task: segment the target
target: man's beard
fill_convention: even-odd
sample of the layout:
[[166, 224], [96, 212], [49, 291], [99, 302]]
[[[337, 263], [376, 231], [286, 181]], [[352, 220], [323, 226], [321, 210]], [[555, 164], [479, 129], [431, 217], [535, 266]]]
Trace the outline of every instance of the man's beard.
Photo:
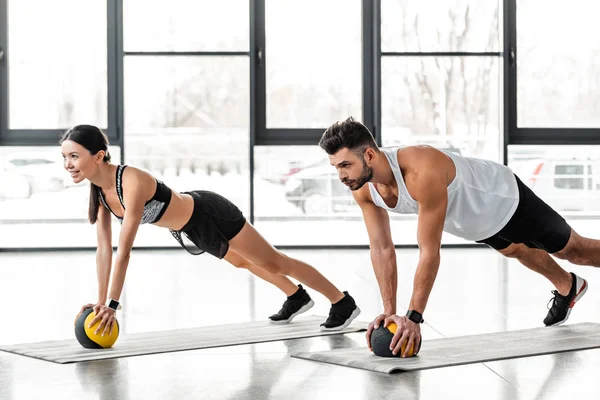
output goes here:
[[342, 181], [348, 186], [350, 190], [354, 191], [358, 190], [364, 186], [364, 184], [371, 180], [373, 177], [373, 171], [371, 167], [369, 167], [363, 159], [363, 168], [359, 177], [355, 179], [346, 179]]

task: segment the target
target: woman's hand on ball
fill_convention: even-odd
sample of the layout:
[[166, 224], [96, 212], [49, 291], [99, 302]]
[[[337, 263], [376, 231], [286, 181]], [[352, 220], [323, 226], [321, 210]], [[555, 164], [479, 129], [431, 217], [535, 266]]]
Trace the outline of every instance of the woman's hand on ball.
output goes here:
[[81, 308], [75, 319], [74, 324], [76, 324], [76, 322], [79, 317], [86, 309], [94, 307], [94, 304], [89, 303], [85, 305], [81, 307]]
[[112, 309], [104, 305], [99, 305], [97, 313], [95, 310], [95, 316], [90, 323], [89, 328], [90, 328], [96, 324], [96, 322], [100, 321], [95, 331], [95, 335], [101, 333], [102, 337], [103, 336], [108, 333], [111, 334], [116, 318], [116, 312]]
[[366, 339], [369, 350], [372, 351], [371, 345], [371, 341], [370, 341], [373, 330], [378, 328], [381, 323], [387, 318], [390, 317], [390, 314], [381, 314], [375, 318], [368, 326], [368, 329], [366, 333]]
[[97, 315], [98, 315], [101, 309], [101, 307], [105, 304], [101, 303], [98, 303], [93, 306], [93, 310], [96, 316]]
[[394, 355], [398, 354], [404, 344], [406, 344], [405, 349], [401, 356], [404, 357], [408, 357], [412, 355], [411, 349], [418, 349], [421, 340], [420, 325], [409, 320], [406, 316], [401, 316], [394, 315], [385, 319], [384, 327], [393, 322], [397, 325], [397, 329], [390, 343], [390, 349]]

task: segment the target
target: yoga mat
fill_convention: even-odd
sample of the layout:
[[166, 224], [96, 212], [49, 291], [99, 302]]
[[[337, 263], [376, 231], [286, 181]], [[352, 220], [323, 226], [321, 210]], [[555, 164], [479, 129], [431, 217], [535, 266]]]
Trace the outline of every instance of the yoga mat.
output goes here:
[[115, 345], [108, 349], [85, 349], [75, 339], [0, 346], [0, 350], [26, 356], [63, 364], [68, 363], [116, 358], [179, 351], [246, 344], [312, 337], [366, 331], [368, 322], [354, 321], [346, 328], [340, 331], [321, 331], [319, 325], [327, 318], [319, 316], [309, 316], [294, 319], [291, 323], [281, 325], [273, 324], [268, 321], [261, 321], [165, 331], [150, 332], [127, 335], [121, 335]]
[[592, 323], [581, 323], [577, 324], [538, 328], [429, 340], [424, 340], [418, 356], [409, 358], [388, 358], [375, 356], [367, 347], [316, 352], [301, 352], [292, 354], [293, 357], [373, 371], [387, 373], [398, 371], [412, 371], [515, 358], [558, 353], [563, 352], [596, 348], [600, 347], [600, 324]]

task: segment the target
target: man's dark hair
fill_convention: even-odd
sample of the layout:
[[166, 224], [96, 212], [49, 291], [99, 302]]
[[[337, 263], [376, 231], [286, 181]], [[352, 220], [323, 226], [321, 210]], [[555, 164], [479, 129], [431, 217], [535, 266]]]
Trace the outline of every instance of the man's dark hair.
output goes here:
[[338, 121], [330, 126], [323, 134], [319, 144], [320, 147], [326, 151], [328, 155], [333, 155], [343, 148], [347, 148], [358, 156], [362, 156], [367, 148], [372, 148], [377, 151], [379, 150], [372, 134], [366, 126], [352, 117], [350, 117], [342, 122]]

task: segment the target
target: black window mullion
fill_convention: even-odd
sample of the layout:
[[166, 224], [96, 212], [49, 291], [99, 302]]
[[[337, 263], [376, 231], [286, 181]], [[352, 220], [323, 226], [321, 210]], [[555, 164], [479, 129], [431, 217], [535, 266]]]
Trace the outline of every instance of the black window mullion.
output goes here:
[[0, 138], [0, 146], [54, 146], [58, 145], [60, 138], [64, 132], [64, 130], [56, 129], [38, 129], [34, 130], [18, 129], [9, 130], [7, 128], [2, 134]]
[[325, 128], [273, 128], [264, 130], [261, 136], [256, 136], [255, 145], [268, 146], [312, 146], [317, 145], [322, 136]]
[[265, 5], [265, 0], [251, 0], [253, 5], [253, 17], [252, 22], [254, 25], [254, 29], [251, 46], [251, 69], [254, 70], [253, 77], [255, 88], [253, 92], [254, 96], [253, 98], [254, 138], [254, 144], [260, 145], [261, 140], [266, 134], [266, 62], [266, 28]]
[[503, 46], [503, 64], [504, 92], [503, 129], [503, 163], [508, 166], [508, 145], [511, 144], [511, 132], [516, 132], [516, 70], [516, 0], [503, 0], [503, 36], [504, 41]]
[[250, 20], [249, 26], [250, 32], [249, 31], [250, 94], [249, 148], [249, 217], [250, 223], [254, 223], [254, 216], [255, 212], [254, 208], [254, 172], [255, 168], [254, 155], [254, 148], [259, 131], [265, 126], [264, 118], [265, 112], [265, 94], [266, 88], [264, 84], [265, 80], [264, 57], [265, 29], [265, 5], [264, 0], [250, 0], [249, 4], [250, 8], [249, 12]]
[[381, 47], [380, 43], [381, 39], [381, 23], [380, 12], [381, 4], [380, 0], [363, 0], [362, 5], [362, 9], [363, 13], [362, 18], [362, 57], [363, 63], [362, 67], [363, 73], [362, 83], [363, 89], [363, 123], [370, 129], [374, 136], [378, 145], [381, 145], [381, 132], [380, 128], [381, 124], [381, 74], [380, 61]]
[[517, 145], [600, 145], [600, 128], [518, 128], [510, 133], [510, 144]]
[[108, 0], [107, 5], [107, 88], [108, 99], [107, 108], [108, 120], [107, 135], [111, 143], [120, 147], [121, 164], [125, 162], [124, 157], [125, 151], [124, 147], [123, 128], [124, 121], [123, 108], [123, 10], [123, 6], [121, 1], [117, 0]]
[[7, 6], [8, 0], [0, 0], [0, 51], [2, 54], [0, 61], [0, 145], [4, 144], [5, 136], [8, 130], [8, 60], [8, 21]]

